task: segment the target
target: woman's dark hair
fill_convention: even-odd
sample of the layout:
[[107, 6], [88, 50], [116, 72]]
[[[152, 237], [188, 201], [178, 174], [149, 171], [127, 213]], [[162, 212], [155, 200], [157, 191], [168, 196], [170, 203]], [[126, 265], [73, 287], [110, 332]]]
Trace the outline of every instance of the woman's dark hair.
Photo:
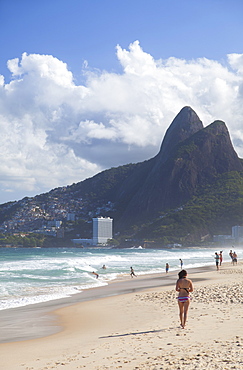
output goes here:
[[186, 270], [182, 270], [178, 273], [179, 279], [183, 278], [187, 276], [187, 271]]

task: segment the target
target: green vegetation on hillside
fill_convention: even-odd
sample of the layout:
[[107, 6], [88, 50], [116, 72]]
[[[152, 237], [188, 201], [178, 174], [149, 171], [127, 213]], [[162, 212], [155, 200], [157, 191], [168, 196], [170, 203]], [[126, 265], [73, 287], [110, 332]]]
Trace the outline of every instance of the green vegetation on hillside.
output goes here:
[[17, 202], [9, 202], [0, 205], [0, 224], [1, 224], [5, 221], [11, 218], [16, 212], [20, 206], [19, 205]]
[[120, 183], [126, 179], [139, 164], [137, 164], [129, 164], [117, 167], [112, 168], [104, 171], [94, 176], [91, 181], [87, 179], [80, 183], [74, 184], [68, 188], [68, 192], [69, 191], [75, 194], [81, 193], [81, 194], [86, 196], [90, 200], [88, 201], [100, 200], [104, 201], [111, 200], [114, 196]]
[[42, 247], [44, 246], [44, 242], [46, 238], [43, 235], [39, 234], [20, 235], [0, 234], [0, 246], [4, 246], [33, 247]]
[[187, 204], [175, 210], [171, 210], [163, 214], [157, 219], [141, 227], [136, 236], [140, 238], [148, 238], [163, 242], [193, 242], [208, 234], [211, 236], [217, 234], [231, 234], [231, 229], [233, 225], [243, 225], [243, 172], [231, 172], [219, 176], [213, 184], [204, 186]]

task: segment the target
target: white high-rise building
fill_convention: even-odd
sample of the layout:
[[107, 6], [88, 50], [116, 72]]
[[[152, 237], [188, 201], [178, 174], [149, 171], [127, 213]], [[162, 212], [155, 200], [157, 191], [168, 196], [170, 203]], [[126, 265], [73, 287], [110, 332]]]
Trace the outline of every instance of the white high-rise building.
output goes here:
[[112, 225], [113, 219], [109, 217], [99, 217], [97, 218], [93, 218], [93, 243], [94, 245], [101, 244], [106, 244], [108, 239], [112, 239]]

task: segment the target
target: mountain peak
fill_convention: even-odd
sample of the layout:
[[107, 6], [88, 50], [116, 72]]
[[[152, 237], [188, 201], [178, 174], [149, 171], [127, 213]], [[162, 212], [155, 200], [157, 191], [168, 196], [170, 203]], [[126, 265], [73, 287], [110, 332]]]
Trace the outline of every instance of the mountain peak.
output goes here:
[[163, 140], [159, 154], [163, 162], [164, 162], [168, 159], [173, 148], [179, 143], [183, 141], [191, 136], [198, 131], [204, 128], [202, 122], [199, 118], [195, 111], [189, 106], [185, 106], [177, 115], [167, 130]]
[[229, 133], [226, 125], [224, 121], [218, 120], [216, 120], [205, 128], [205, 131], [211, 131], [216, 135], [225, 133], [224, 134], [230, 135], [229, 134]]
[[134, 180], [139, 182], [136, 190], [130, 198], [130, 201], [121, 219], [127, 226], [131, 217], [142, 222], [147, 218], [151, 218], [163, 211], [170, 209], [174, 209], [184, 204], [204, 185], [213, 182], [216, 178], [224, 173], [234, 171], [242, 171], [243, 166], [232, 145], [227, 127], [223, 121], [215, 121], [205, 128], [195, 112], [189, 107], [184, 107], [175, 118], [168, 129], [164, 138], [159, 154], [149, 161], [145, 162], [138, 170], [139, 174], [134, 175]]

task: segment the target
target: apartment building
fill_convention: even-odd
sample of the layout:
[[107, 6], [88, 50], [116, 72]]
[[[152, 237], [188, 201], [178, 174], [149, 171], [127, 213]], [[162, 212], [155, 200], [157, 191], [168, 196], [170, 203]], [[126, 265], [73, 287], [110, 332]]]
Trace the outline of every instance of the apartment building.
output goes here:
[[106, 244], [108, 239], [112, 239], [112, 229], [113, 219], [109, 217], [99, 217], [97, 218], [93, 218], [93, 244], [95, 245], [102, 244]]

